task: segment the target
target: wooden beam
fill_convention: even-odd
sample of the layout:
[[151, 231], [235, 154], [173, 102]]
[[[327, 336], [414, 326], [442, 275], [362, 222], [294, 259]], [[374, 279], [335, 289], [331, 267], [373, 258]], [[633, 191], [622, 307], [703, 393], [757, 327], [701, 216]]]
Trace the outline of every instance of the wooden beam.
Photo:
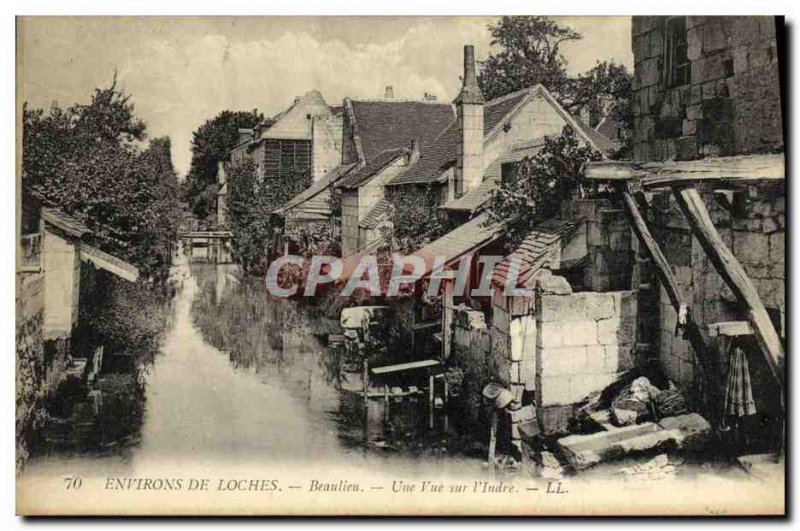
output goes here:
[[691, 161], [674, 161], [639, 163], [619, 161], [600, 161], [587, 163], [584, 169], [584, 178], [591, 179], [613, 181], [622, 181], [641, 179], [643, 187], [663, 186], [681, 182], [691, 182], [703, 180], [747, 181], [760, 180], [781, 180], [785, 178], [785, 170], [784, 155], [782, 154], [756, 155], [710, 158]]
[[[686, 310], [684, 329], [686, 339], [690, 342], [710, 389], [714, 392], [717, 388], [717, 380], [712, 357], [706, 345], [700, 330], [693, 318], [691, 312], [681, 301], [680, 295], [669, 264], [648, 227], [638, 208], [637, 202], [628, 188], [626, 183], [619, 183], [617, 187], [622, 197], [626, 212], [634, 232], [647, 251], [649, 256], [655, 267], [657, 275], [676, 313], [681, 314], [682, 308]], [[711, 413], [717, 418], [717, 406], [715, 400], [711, 400]]]
[[134, 266], [114, 256], [100, 250], [85, 243], [81, 243], [79, 253], [81, 261], [90, 262], [98, 268], [105, 270], [130, 282], [136, 282], [139, 275], [139, 270]]
[[712, 337], [723, 336], [730, 337], [752, 335], [753, 331], [748, 321], [730, 321], [728, 322], [724, 322], [712, 323], [708, 325], [709, 336]]
[[736, 257], [724, 242], [710, 218], [709, 214], [699, 193], [694, 187], [675, 187], [673, 190], [679, 206], [687, 219], [693, 233], [704, 249], [709, 259], [736, 297], [738, 301], [744, 305], [748, 320], [753, 330], [754, 335], [765, 356], [767, 362], [778, 383], [782, 386], [782, 376], [781, 361], [784, 355], [782, 344], [763, 303], [753, 283]]

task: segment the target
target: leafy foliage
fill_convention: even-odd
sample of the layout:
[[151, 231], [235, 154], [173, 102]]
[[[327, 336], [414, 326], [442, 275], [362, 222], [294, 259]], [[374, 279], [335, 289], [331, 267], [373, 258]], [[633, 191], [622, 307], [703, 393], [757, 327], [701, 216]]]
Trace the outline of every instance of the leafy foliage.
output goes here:
[[254, 163], [250, 159], [238, 164], [233, 164], [227, 169], [228, 183], [228, 210], [229, 222], [232, 234], [232, 251], [234, 259], [242, 265], [247, 272], [255, 273], [263, 266], [267, 251], [273, 240], [277, 227], [271, 214], [274, 210], [311, 184], [311, 175], [306, 172], [301, 174], [284, 172], [268, 181], [259, 176]]
[[484, 97], [491, 99], [540, 83], [551, 90], [562, 85], [567, 78], [565, 68], [566, 62], [560, 51], [560, 43], [582, 39], [579, 33], [569, 28], [563, 28], [547, 17], [539, 16], [505, 16], [497, 24], [489, 26], [493, 46], [498, 46], [502, 49], [497, 53], [488, 57], [482, 64], [479, 80]]
[[581, 145], [571, 127], [565, 126], [560, 137], [545, 137], [543, 149], [532, 157], [526, 157], [493, 194], [488, 209], [490, 222], [512, 220], [507, 236], [509, 245], [515, 248], [537, 224], [558, 214], [561, 202], [575, 194], [583, 195], [580, 178], [580, 169], [585, 162], [600, 159], [600, 153], [590, 148]]
[[403, 253], [411, 253], [455, 228], [455, 224], [440, 212], [436, 192], [431, 185], [412, 187], [403, 187], [403, 191], [394, 195], [389, 198], [392, 204], [392, 210], [390, 215], [391, 226], [384, 229], [384, 236], [386, 240], [392, 242], [392, 248]]
[[238, 144], [238, 128], [252, 128], [265, 119], [263, 115], [255, 109], [251, 111], [240, 111], [236, 112], [227, 110], [208, 120], [194, 132], [191, 146], [192, 154], [191, 166], [184, 183], [184, 197], [196, 217], [201, 220], [205, 220], [215, 212], [218, 163], [227, 159], [228, 152]]
[[169, 138], [153, 139], [144, 151], [139, 147], [145, 138], [145, 124], [135, 116], [130, 97], [117, 89], [115, 81], [109, 88], [96, 90], [88, 105], [75, 105], [66, 109], [54, 106], [47, 112], [25, 106], [23, 112], [23, 166], [24, 202], [29, 202], [31, 192], [45, 204], [59, 208], [81, 220], [93, 231], [96, 244], [103, 249], [137, 265], [147, 275], [157, 273], [169, 263], [169, 243], [175, 239], [181, 212], [178, 196], [179, 185], [171, 160]]
[[502, 18], [497, 24], [489, 26], [493, 45], [500, 47], [500, 51], [491, 55], [483, 62], [479, 78], [484, 96], [489, 99], [498, 97], [540, 83], [550, 90], [563, 106], [574, 115], [588, 115], [590, 126], [596, 126], [604, 113], [611, 109], [611, 119], [623, 125], [623, 139], [627, 149], [632, 125], [631, 75], [624, 66], [610, 61], [599, 62], [590, 70], [571, 79], [566, 71], [566, 61], [560, 51], [561, 43], [582, 39], [581, 34], [569, 28], [563, 28], [547, 17], [535, 16], [509, 16]]

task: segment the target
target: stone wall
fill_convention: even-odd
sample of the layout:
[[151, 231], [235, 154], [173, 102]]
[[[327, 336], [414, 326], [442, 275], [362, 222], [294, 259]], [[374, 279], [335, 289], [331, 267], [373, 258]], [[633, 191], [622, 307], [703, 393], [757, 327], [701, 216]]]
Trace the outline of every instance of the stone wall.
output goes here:
[[711, 156], [782, 151], [783, 145], [775, 19], [771, 17], [685, 17], [687, 52], [690, 68], [688, 84], [670, 87], [665, 66], [667, 17], [633, 17], [632, 39], [635, 67], [633, 86], [634, 124], [634, 158], [639, 161], [688, 160]]
[[[743, 190], [720, 195], [705, 190], [702, 196], [714, 223], [723, 239], [738, 259], [753, 282], [764, 304], [771, 313], [779, 334], [785, 336], [785, 234], [786, 226], [784, 184], [750, 186]], [[671, 194], [665, 193], [656, 196], [652, 202], [653, 210], [654, 233], [672, 269], [680, 295], [690, 308], [702, 331], [706, 333], [708, 324], [725, 321], [743, 320], [746, 316], [730, 290], [711, 264], [678, 208]], [[686, 389], [696, 387], [698, 374], [693, 352], [688, 342], [675, 332], [677, 317], [663, 289], [660, 289], [658, 312], [660, 316], [659, 345], [659, 361], [668, 377]], [[719, 372], [718, 378], [723, 385], [727, 367], [727, 344], [722, 340], [709, 338], [706, 334], [706, 342], [717, 356], [715, 362]], [[761, 363], [761, 353], [756, 349], [749, 358], [751, 366]], [[771, 382], [763, 381], [767, 389], [771, 388]]]
[[577, 199], [565, 202], [562, 207], [562, 217], [566, 219], [582, 217], [586, 219], [587, 236], [586, 240], [588, 259], [584, 275], [584, 289], [595, 291], [626, 290], [631, 288], [631, 274], [634, 257], [631, 247], [631, 234], [630, 227], [622, 209], [615, 207], [608, 199]]
[[620, 373], [635, 367], [637, 302], [636, 291], [619, 291], [605, 293], [585, 292], [562, 295], [541, 295], [537, 298], [536, 311], [536, 404], [541, 407], [570, 405], [580, 401], [595, 391], [601, 390], [618, 378]]

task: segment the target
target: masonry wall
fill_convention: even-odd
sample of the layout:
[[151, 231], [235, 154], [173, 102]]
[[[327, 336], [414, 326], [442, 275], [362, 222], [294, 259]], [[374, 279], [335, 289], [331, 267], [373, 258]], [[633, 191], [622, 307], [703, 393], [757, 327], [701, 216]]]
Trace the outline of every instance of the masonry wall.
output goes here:
[[563, 202], [562, 215], [565, 219], [582, 217], [586, 219], [586, 244], [588, 259], [584, 272], [584, 289], [595, 291], [626, 290], [631, 288], [631, 273], [634, 260], [630, 227], [623, 211], [606, 199], [577, 199]]
[[[779, 334], [785, 337], [785, 237], [786, 223], [784, 190], [782, 184], [750, 186], [721, 198], [706, 190], [702, 195], [717, 230], [738, 259], [753, 282], [764, 304], [771, 313]], [[709, 338], [706, 331], [708, 324], [725, 321], [744, 320], [746, 316], [730, 290], [707, 258], [697, 239], [693, 237], [671, 194], [665, 193], [655, 197], [653, 203], [654, 233], [673, 271], [681, 297], [690, 306], [693, 316], [706, 336], [706, 341], [714, 354], [720, 384], [724, 385], [728, 354], [726, 340]], [[700, 377], [690, 344], [675, 332], [677, 317], [665, 292], [661, 288], [658, 311], [660, 318], [659, 361], [667, 376], [685, 389], [696, 388]], [[754, 373], [760, 372], [763, 377], [754, 379], [757, 409], [763, 410], [773, 383], [765, 370], [758, 371], [758, 366], [763, 364], [760, 351], [756, 348], [747, 356]]]
[[601, 390], [617, 379], [620, 373], [632, 369], [636, 365], [635, 346], [636, 320], [637, 314], [636, 291], [617, 291], [607, 293], [583, 292], [564, 295], [540, 295], [536, 300], [536, 402], [539, 407], [570, 405], [580, 401], [595, 391]]
[[783, 147], [775, 21], [773, 17], [697, 17], [686, 17], [687, 56], [690, 63], [689, 83], [678, 87], [669, 87], [666, 71], [666, 17], [633, 17], [632, 39], [635, 67], [633, 86], [634, 122], [634, 158], [639, 161], [688, 160], [711, 156], [781, 151]]

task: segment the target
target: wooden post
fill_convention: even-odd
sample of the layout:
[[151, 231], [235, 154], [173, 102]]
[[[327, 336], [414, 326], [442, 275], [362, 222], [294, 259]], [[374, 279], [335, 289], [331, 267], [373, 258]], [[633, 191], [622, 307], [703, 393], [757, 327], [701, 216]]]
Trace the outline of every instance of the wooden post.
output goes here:
[[492, 407], [489, 442], [488, 455], [488, 465], [491, 479], [494, 479], [495, 471], [495, 456], [497, 436], [498, 418], [498, 413], [496, 408]]
[[453, 292], [454, 288], [452, 280], [448, 279], [443, 282], [444, 295], [443, 297], [442, 320], [442, 343], [443, 349], [442, 354], [445, 361], [449, 359], [451, 350], [451, 332], [453, 317]]
[[388, 424], [389, 418], [389, 388], [388, 383], [384, 383], [384, 407], [385, 405], [384, 414], [384, 422]]
[[429, 428], [433, 430], [434, 424], [434, 406], [435, 396], [434, 392], [435, 378], [432, 372], [429, 376]]
[[738, 260], [722, 239], [712, 221], [700, 195], [695, 187], [672, 187], [679, 206], [688, 220], [693, 233], [700, 243], [717, 271], [738, 299], [745, 307], [748, 320], [753, 330], [756, 339], [777, 382], [782, 387], [781, 359], [784, 355], [782, 344], [757, 291], [751, 280]]
[[[670, 266], [651, 233], [638, 208], [637, 203], [625, 183], [617, 185], [634, 232], [647, 251], [654, 265], [660, 281], [666, 292], [675, 311], [679, 313], [683, 305]], [[686, 335], [695, 353], [711, 393], [717, 393], [717, 380], [712, 359], [699, 328], [692, 317], [691, 312], [687, 311], [685, 327]], [[716, 400], [711, 400], [711, 412], [717, 421], [717, 407]]]

